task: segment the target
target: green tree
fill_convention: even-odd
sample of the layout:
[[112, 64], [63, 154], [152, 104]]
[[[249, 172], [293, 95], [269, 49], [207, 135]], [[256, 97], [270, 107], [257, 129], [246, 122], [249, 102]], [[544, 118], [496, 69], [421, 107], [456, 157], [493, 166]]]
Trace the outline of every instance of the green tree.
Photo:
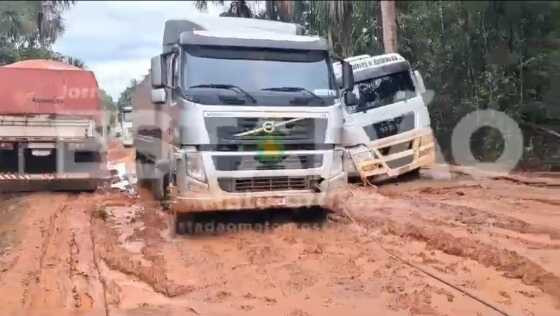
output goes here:
[[8, 1], [4, 2], [0, 2], [0, 64], [12, 63], [18, 60], [29, 58], [48, 58], [52, 57], [51, 46], [64, 31], [62, 16], [63, 11], [67, 9], [71, 6], [72, 2], [68, 1]]
[[[477, 109], [493, 109], [504, 111], [520, 122], [545, 122], [552, 119], [552, 109], [556, 108], [559, 101], [555, 96], [547, 99], [547, 95], [554, 94], [559, 71], [558, 47], [554, 48], [553, 40], [558, 33], [558, 3], [525, 1], [505, 2], [480, 1], [474, 2], [444, 1], [432, 2], [398, 1], [399, 51], [424, 73], [427, 85], [436, 91], [436, 96], [430, 107], [433, 126], [444, 148], [448, 148], [449, 136], [457, 121], [467, 113]], [[500, 150], [495, 132], [488, 130], [473, 139], [473, 147], [492, 155]]]
[[116, 124], [117, 112], [117, 108], [115, 103], [113, 99], [105, 90], [101, 89], [99, 89], [99, 97], [100, 97], [103, 108], [106, 114], [106, 121], [109, 126], [108, 127], [110, 128]]
[[[251, 9], [248, 5], [247, 1], [243, 0], [232, 0], [228, 9], [219, 16], [237, 17], [252, 18], [254, 14]], [[206, 11], [208, 6], [210, 2], [215, 4], [224, 5], [225, 1], [221, 0], [208, 0], [210, 1], [202, 0], [195, 1], [195, 6], [198, 10], [202, 11]]]
[[119, 110], [123, 108], [124, 107], [132, 106], [132, 95], [136, 88], [136, 86], [140, 83], [135, 79], [133, 79], [121, 94], [118, 100], [116, 105]]

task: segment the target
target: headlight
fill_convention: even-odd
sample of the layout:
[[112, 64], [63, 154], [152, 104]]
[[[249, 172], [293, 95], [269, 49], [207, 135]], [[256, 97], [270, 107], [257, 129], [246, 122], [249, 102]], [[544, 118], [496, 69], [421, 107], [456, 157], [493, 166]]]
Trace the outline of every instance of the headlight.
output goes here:
[[193, 178], [202, 182], [206, 182], [206, 177], [204, 169], [204, 166], [201, 153], [197, 151], [193, 148], [187, 148], [185, 151], [185, 155], [186, 171], [187, 175]]

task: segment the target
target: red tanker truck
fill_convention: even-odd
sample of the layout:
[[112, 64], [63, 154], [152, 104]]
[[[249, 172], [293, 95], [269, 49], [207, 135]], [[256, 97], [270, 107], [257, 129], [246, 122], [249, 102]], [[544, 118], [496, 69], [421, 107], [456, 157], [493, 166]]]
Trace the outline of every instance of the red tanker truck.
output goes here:
[[0, 191], [63, 190], [94, 190], [109, 177], [106, 168], [106, 144], [104, 138], [104, 113], [98, 93], [98, 84], [93, 73], [64, 63], [48, 60], [28, 60], [0, 67]]

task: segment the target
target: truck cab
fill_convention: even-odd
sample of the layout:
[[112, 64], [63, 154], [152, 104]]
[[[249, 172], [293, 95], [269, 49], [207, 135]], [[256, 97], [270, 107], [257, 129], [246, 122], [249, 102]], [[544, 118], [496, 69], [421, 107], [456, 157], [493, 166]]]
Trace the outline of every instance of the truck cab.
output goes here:
[[[347, 58], [346, 61], [352, 65], [355, 83], [353, 93], [358, 96], [357, 104], [345, 107], [343, 113], [345, 122], [343, 128], [342, 143], [347, 149], [344, 158], [344, 168], [350, 177], [378, 181], [411, 172], [416, 172], [422, 167], [432, 164], [435, 159], [435, 148], [428, 110], [423, 97], [425, 90], [423, 79], [418, 71], [413, 71], [408, 61], [398, 54], [386, 54], [377, 56], [364, 55]], [[343, 80], [339, 63], [334, 63], [338, 81]]]
[[[150, 179], [152, 191], [159, 199], [167, 196], [174, 214], [192, 212], [250, 209], [311, 207], [324, 205], [328, 192], [347, 183], [347, 177], [342, 167], [343, 149], [339, 146], [341, 142], [342, 116], [341, 95], [337, 86], [326, 41], [320, 37], [303, 36], [299, 26], [288, 23], [250, 19], [221, 17], [198, 21], [174, 20], [166, 21], [162, 54], [153, 58], [150, 76], [152, 107], [144, 110], [136, 109], [136, 130], [137, 162], [139, 178]], [[352, 74], [349, 64], [343, 62], [343, 66]], [[347, 76], [341, 80], [349, 83], [352, 79]]]

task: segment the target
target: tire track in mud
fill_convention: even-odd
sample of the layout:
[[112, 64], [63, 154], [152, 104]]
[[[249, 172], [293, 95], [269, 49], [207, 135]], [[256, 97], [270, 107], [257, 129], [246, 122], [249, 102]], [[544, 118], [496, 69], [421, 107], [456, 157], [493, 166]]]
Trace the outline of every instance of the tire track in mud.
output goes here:
[[[492, 219], [498, 227], [526, 233], [548, 233], [556, 237], [557, 231], [532, 225], [523, 221], [513, 218], [498, 216], [479, 209], [467, 207], [463, 208], [443, 203], [434, 202], [417, 197], [413, 198], [400, 196], [398, 201], [392, 198], [380, 197], [385, 202], [383, 206], [370, 206], [362, 210], [353, 208], [350, 203], [335, 211], [342, 214], [349, 212], [357, 221], [368, 229], [381, 229], [383, 234], [395, 236], [405, 240], [413, 240], [425, 243], [428, 249], [437, 250], [449, 255], [473, 260], [487, 267], [491, 267], [503, 273], [506, 278], [519, 279], [524, 284], [536, 287], [555, 299], [556, 303], [560, 307], [560, 277], [546, 270], [541, 266], [528, 258], [514, 251], [499, 248], [472, 237], [458, 237], [436, 226], [425, 218], [425, 214], [418, 213], [418, 210], [433, 210], [435, 215], [443, 213], [454, 214], [459, 209], [470, 214], [483, 216]], [[354, 199], [365, 192], [362, 188], [351, 193]], [[363, 200], [373, 199], [364, 195]], [[395, 210], [397, 214], [390, 211]], [[406, 203], [401, 203], [403, 199]]]
[[93, 228], [94, 226], [94, 220], [95, 220], [93, 212], [91, 212], [89, 217], [89, 226], [88, 230], [91, 243], [92, 247], [92, 259], [95, 270], [96, 273], [102, 288], [103, 307], [105, 316], [110, 316], [110, 311], [108, 306], [107, 289], [107, 282], [105, 278], [102, 274], [100, 268], [98, 258], [97, 259], [96, 240], [95, 233]]
[[[422, 209], [424, 214], [428, 211], [431, 218], [426, 218], [426, 221], [435, 221], [439, 224], [457, 228], [457, 224], [462, 225], [482, 227], [494, 227], [522, 234], [540, 234], [549, 236], [553, 240], [560, 240], [560, 230], [549, 226], [530, 223], [517, 217], [495, 212], [488, 208], [472, 207], [462, 202], [470, 196], [480, 197], [479, 192], [483, 191], [492, 199], [497, 199], [505, 204], [503, 208], [507, 210], [507, 204], [517, 205], [519, 201], [533, 201], [554, 206], [557, 201], [553, 199], [535, 198], [529, 198], [522, 195], [505, 195], [489, 190], [497, 181], [486, 183], [478, 183], [450, 184], [431, 186], [421, 186], [396, 193], [390, 189], [386, 196], [393, 201], [402, 200], [417, 209]], [[456, 201], [457, 197], [462, 198]]]
[[[150, 235], [145, 238], [140, 238], [147, 243], [142, 247], [140, 255], [131, 252], [120, 244], [118, 233], [115, 229], [112, 216], [110, 214], [106, 219], [92, 218], [92, 227], [94, 231], [92, 235], [96, 245], [96, 258], [101, 261], [107, 270], [121, 273], [150, 287], [154, 292], [169, 298], [177, 297], [190, 292], [195, 288], [191, 286], [180, 285], [168, 278], [165, 266], [165, 258], [157, 252], [162, 243], [166, 242], [160, 235], [160, 225], [151, 226], [147, 226], [139, 231], [135, 231], [128, 239], [134, 239], [139, 235]], [[109, 208], [120, 205], [128, 205], [128, 202], [105, 201], [104, 205]], [[158, 209], [149, 211], [150, 214], [143, 216], [144, 218], [152, 216], [157, 216]], [[118, 301], [118, 298], [114, 298], [106, 297], [107, 305], [109, 301]], [[152, 223], [165, 223], [157, 219], [151, 219]], [[105, 286], [108, 287], [107, 280], [105, 280]]]
[[560, 240], [560, 230], [550, 227], [532, 224], [520, 219], [511, 216], [494, 214], [486, 210], [468, 206], [442, 202], [433, 201], [423, 198], [416, 197], [412, 198], [408, 198], [409, 203], [419, 208], [425, 208], [427, 207], [442, 211], [448, 214], [452, 215], [452, 220], [467, 225], [471, 224], [492, 226], [512, 231], [523, 234], [543, 234], [547, 235], [553, 240]]
[[560, 188], [560, 182], [550, 179], [544, 179], [540, 180], [522, 177], [516, 176], [492, 176], [491, 179], [501, 181], [505, 181], [520, 185], [524, 185], [528, 186], [546, 188]]
[[[39, 252], [38, 265], [37, 270], [29, 273], [28, 277], [24, 282], [25, 288], [22, 299], [22, 306], [27, 309], [33, 309], [38, 301], [42, 299], [44, 304], [47, 299], [50, 294], [44, 292], [52, 292], [48, 289], [44, 288], [46, 279], [52, 276], [45, 273], [45, 261], [49, 251], [53, 247], [57, 248], [52, 244], [52, 240], [58, 228], [56, 224], [57, 221], [67, 207], [66, 202], [67, 198], [62, 201], [63, 205], [55, 210], [52, 215], [49, 216], [46, 230], [44, 227], [40, 227], [42, 240]], [[48, 281], [51, 287], [54, 282], [56, 285], [56, 281], [51, 278]], [[56, 263], [49, 263], [49, 265], [56, 267]], [[59, 301], [61, 297], [53, 299]], [[51, 305], [48, 302], [46, 306]]]
[[420, 241], [425, 242], [430, 248], [439, 250], [447, 254], [460, 257], [472, 259], [484, 265], [493, 267], [500, 271], [505, 272], [504, 276], [508, 278], [519, 279], [525, 284], [535, 286], [547, 294], [555, 298], [558, 304], [560, 304], [560, 278], [552, 273], [547, 271], [538, 264], [516, 252], [498, 248], [473, 239], [461, 237], [456, 237], [451, 234], [438, 229], [421, 227], [410, 223], [404, 224], [385, 219], [386, 224], [385, 228], [385, 232], [403, 238], [409, 238]]
[[53, 315], [64, 315], [80, 313], [92, 313], [98, 316], [99, 293], [101, 292], [97, 276], [93, 274], [91, 243], [89, 221], [92, 206], [95, 202], [95, 195], [89, 194], [53, 193], [30, 193], [22, 196], [24, 216], [18, 223], [14, 223], [14, 228], [21, 237], [21, 241], [14, 254], [20, 260], [12, 269], [5, 271], [5, 277], [0, 288], [0, 314]]

